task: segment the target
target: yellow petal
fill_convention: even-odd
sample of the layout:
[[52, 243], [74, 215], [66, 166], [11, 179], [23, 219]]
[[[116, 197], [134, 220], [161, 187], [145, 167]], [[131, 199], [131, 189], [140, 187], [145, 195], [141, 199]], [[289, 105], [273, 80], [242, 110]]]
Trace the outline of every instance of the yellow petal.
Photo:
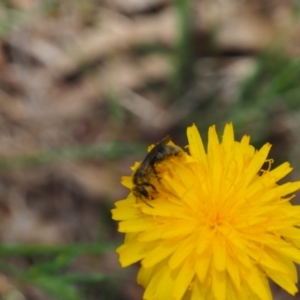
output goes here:
[[206, 162], [206, 155], [202, 140], [197, 128], [194, 123], [190, 128], [189, 126], [187, 130], [187, 134], [189, 145], [189, 150], [192, 157], [196, 160], [200, 162]]
[[214, 260], [214, 265], [216, 269], [216, 270], [220, 271], [224, 271], [224, 270], [226, 266], [226, 250], [227, 252], [226, 245], [224, 239], [222, 235], [219, 235], [215, 237], [212, 243], [213, 248]]
[[195, 274], [192, 261], [188, 259], [182, 264], [182, 266], [178, 271], [176, 278], [174, 282], [174, 286], [172, 294], [174, 298], [174, 299], [179, 300], [182, 298], [191, 282]]
[[224, 300], [227, 298], [226, 291], [227, 280], [225, 272], [221, 271], [221, 272], [213, 268], [212, 279], [212, 288], [214, 296], [216, 300]]

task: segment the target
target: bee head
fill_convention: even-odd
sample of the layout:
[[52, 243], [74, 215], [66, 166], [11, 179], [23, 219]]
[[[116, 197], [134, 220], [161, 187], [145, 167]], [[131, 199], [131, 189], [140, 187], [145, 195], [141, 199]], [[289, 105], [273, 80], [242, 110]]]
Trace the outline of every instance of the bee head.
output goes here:
[[145, 184], [137, 185], [132, 189], [132, 191], [134, 195], [137, 199], [146, 199], [150, 200], [154, 199], [154, 194], [157, 193], [156, 189], [152, 184], [146, 183]]

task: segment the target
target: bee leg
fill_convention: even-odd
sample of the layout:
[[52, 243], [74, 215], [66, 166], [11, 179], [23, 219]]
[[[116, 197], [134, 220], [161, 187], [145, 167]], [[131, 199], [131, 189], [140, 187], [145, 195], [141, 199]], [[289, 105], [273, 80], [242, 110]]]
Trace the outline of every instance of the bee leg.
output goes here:
[[[142, 185], [149, 186], [157, 193], [157, 190], [153, 184], [149, 183], [145, 182], [147, 183], [145, 183]], [[145, 190], [147, 194], [147, 198], [149, 198], [153, 200], [154, 198], [149, 196], [149, 194], [146, 189], [143, 190]]]
[[142, 197], [140, 200], [146, 204], [148, 206], [152, 208], [155, 208], [144, 199]]
[[139, 191], [143, 197], [140, 198], [140, 200], [141, 200], [147, 205], [152, 208], [154, 208], [151, 204], [147, 203], [149, 202], [145, 200], [148, 199], [154, 200], [154, 197], [150, 196], [147, 190], [144, 186], [146, 186], [151, 187], [157, 194], [157, 191], [155, 187], [155, 186], [150, 183], [145, 182], [142, 187], [140, 187]]

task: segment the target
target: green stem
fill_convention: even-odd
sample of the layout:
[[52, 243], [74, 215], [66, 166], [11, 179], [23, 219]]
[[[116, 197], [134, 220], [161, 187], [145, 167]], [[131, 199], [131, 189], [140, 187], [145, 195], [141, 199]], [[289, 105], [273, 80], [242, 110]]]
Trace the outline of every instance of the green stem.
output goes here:
[[8, 171], [13, 170], [36, 166], [54, 163], [62, 161], [70, 160], [89, 159], [98, 159], [102, 158], [109, 159], [114, 159], [118, 158], [139, 152], [138, 150], [142, 148], [140, 144], [133, 143], [126, 145], [122, 143], [113, 142], [111, 143], [105, 143], [98, 145], [89, 145], [68, 147], [54, 150], [50, 150], [38, 153], [34, 155], [29, 155], [13, 157], [8, 158], [0, 160], [0, 174]]
[[178, 37], [176, 48], [176, 55], [174, 81], [174, 87], [175, 95], [178, 96], [182, 93], [187, 83], [192, 76], [193, 68], [193, 61], [192, 38], [192, 19], [191, 0], [175, 0], [175, 7], [177, 12], [179, 25], [178, 32], [179, 32]]
[[47, 255], [60, 254], [66, 252], [75, 252], [89, 254], [93, 255], [97, 255], [113, 251], [117, 246], [118, 244], [105, 242], [106, 243], [76, 244], [50, 245], [31, 245], [25, 244], [27, 245], [21, 244], [0, 244], [0, 256], [26, 256], [43, 255]]

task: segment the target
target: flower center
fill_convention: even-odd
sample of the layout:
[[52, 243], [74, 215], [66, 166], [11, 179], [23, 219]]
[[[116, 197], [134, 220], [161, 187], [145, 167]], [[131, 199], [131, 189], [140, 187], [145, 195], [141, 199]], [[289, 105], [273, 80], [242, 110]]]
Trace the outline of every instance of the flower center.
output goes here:
[[227, 215], [222, 208], [217, 203], [213, 208], [212, 206], [207, 216], [207, 224], [212, 228], [216, 229], [220, 227], [225, 223], [227, 223]]

